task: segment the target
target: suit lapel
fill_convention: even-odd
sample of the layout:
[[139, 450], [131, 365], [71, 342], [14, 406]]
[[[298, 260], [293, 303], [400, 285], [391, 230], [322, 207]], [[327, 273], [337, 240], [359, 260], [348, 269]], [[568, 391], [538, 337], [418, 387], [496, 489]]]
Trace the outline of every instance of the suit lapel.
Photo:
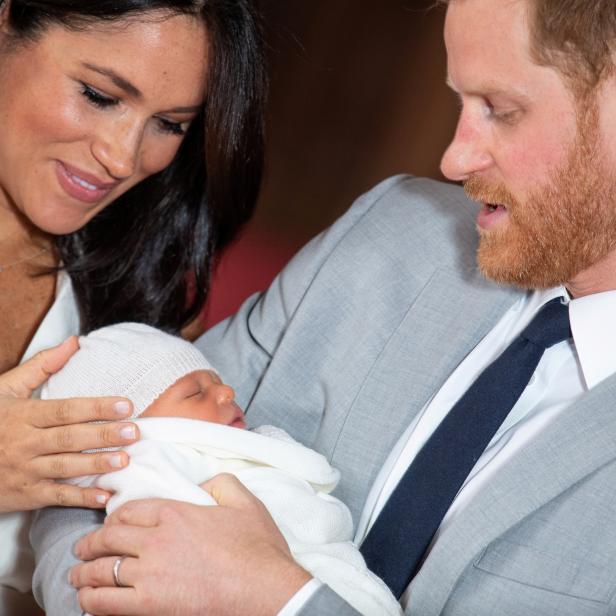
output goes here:
[[616, 458], [616, 416], [614, 409], [616, 398], [616, 376], [601, 383], [564, 411], [536, 438], [514, 456], [476, 496], [441, 535], [413, 583], [411, 598], [411, 608], [413, 612], [429, 615], [440, 614], [456, 583], [466, 568], [486, 546], [533, 512], [594, 471]]
[[[351, 410], [352, 421], [346, 423], [332, 456], [332, 464], [342, 471], [342, 483], [338, 494], [351, 509], [356, 519], [364, 504], [370, 489], [387, 456], [415, 416], [465, 357], [488, 332], [520, 294], [487, 282], [474, 269], [463, 274], [440, 268], [432, 276], [410, 306], [406, 314], [373, 366]], [[380, 417], [379, 430], [375, 431], [375, 414]]]

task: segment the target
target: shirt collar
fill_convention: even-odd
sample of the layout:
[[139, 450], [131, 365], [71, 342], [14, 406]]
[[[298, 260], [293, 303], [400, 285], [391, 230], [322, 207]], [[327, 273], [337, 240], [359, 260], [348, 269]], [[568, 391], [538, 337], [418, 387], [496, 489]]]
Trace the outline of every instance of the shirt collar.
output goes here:
[[569, 302], [570, 310], [570, 319], [573, 337], [580, 365], [587, 385], [589, 389], [595, 386], [600, 382], [616, 373], [616, 297], [616, 291], [607, 291], [574, 299]]

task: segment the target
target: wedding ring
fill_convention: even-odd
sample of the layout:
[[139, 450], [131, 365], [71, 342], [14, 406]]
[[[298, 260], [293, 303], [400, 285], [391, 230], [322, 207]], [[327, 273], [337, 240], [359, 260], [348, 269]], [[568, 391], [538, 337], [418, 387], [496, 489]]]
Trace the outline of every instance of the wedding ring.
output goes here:
[[120, 567], [123, 561], [127, 556], [125, 555], [118, 558], [115, 562], [113, 566], [113, 577], [114, 583], [116, 587], [126, 587], [126, 585], [122, 583], [120, 579], [119, 574]]

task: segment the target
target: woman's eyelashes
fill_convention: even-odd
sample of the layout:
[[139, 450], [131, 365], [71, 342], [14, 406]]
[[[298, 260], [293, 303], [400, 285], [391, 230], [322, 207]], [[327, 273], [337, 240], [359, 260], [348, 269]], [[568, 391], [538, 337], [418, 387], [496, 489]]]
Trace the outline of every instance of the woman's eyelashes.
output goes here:
[[119, 99], [107, 96], [98, 91], [85, 83], [81, 83], [83, 96], [94, 106], [100, 109], [104, 109], [117, 106], [120, 103]]
[[[82, 88], [81, 90], [82, 94], [90, 104], [99, 109], [109, 109], [117, 106], [121, 103], [120, 99], [105, 95], [91, 86], [82, 82], [81, 84]], [[178, 136], [184, 136], [190, 123], [186, 122], [181, 123], [172, 121], [168, 119], [160, 117], [155, 117], [158, 129], [162, 132]]]
[[162, 132], [165, 132], [181, 136], [185, 135], [189, 124], [188, 122], [184, 123], [180, 123], [171, 121], [167, 119], [158, 117], [156, 119]]

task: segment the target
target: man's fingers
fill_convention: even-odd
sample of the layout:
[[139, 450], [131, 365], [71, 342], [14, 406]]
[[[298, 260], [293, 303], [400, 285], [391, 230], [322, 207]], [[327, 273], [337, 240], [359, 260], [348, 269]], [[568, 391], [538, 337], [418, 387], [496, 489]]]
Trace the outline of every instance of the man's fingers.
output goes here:
[[[74, 567], [70, 573], [70, 582], [74, 587], [78, 589], [86, 587], [115, 587], [115, 580], [113, 574], [114, 567], [119, 557], [117, 556], [99, 558], [92, 561], [82, 563]], [[121, 562], [118, 569], [118, 577], [122, 585], [131, 587], [135, 585], [138, 577], [138, 560], [130, 557], [124, 557]]]
[[112, 556], [117, 554], [137, 557], [148, 538], [149, 530], [134, 526], [122, 525], [105, 525], [82, 538], [75, 546], [75, 554], [79, 559], [88, 561], [107, 556]]
[[78, 599], [82, 609], [87, 613], [93, 616], [107, 616], [115, 614], [122, 614], [122, 616], [142, 616], [148, 613], [143, 604], [143, 600], [139, 601], [136, 588], [94, 588], [86, 587], [78, 591]]
[[128, 465], [128, 455], [122, 451], [86, 454], [77, 453], [71, 454], [61, 454], [41, 456], [32, 460], [32, 468], [39, 476], [51, 479], [64, 479], [87, 475], [93, 475], [116, 471]]
[[41, 483], [37, 490], [39, 491], [37, 497], [38, 503], [33, 506], [38, 508], [42, 507], [51, 506], [83, 507], [90, 508], [103, 508], [111, 495], [103, 490], [92, 488], [81, 488], [76, 486], [65, 484], [50, 482]]
[[168, 500], [160, 499], [147, 499], [128, 502], [117, 509], [105, 519], [105, 525], [119, 525], [124, 524], [149, 528], [156, 526], [159, 522], [161, 509], [167, 506], [172, 506]]
[[94, 421], [116, 421], [131, 416], [132, 406], [129, 400], [116, 397], [107, 398], [75, 398], [59, 400], [32, 401], [30, 423], [35, 426], [43, 428], [68, 425]]
[[40, 454], [53, 454], [65, 452], [78, 452], [86, 450], [124, 446], [135, 442], [139, 435], [138, 428], [134, 423], [121, 422], [115, 423], [81, 424], [48, 428], [39, 432], [37, 436], [37, 442], [31, 443], [30, 451], [36, 451]]
[[209, 493], [220, 506], [224, 506], [232, 508], [243, 508], [256, 505], [261, 502], [257, 498], [252, 495], [235, 476], [223, 472], [200, 486]]
[[59, 345], [55, 347], [41, 351], [29, 360], [0, 376], [0, 395], [21, 398], [29, 398], [35, 389], [39, 387], [48, 379], [50, 375], [58, 371], [79, 348], [77, 338], [72, 336]]

